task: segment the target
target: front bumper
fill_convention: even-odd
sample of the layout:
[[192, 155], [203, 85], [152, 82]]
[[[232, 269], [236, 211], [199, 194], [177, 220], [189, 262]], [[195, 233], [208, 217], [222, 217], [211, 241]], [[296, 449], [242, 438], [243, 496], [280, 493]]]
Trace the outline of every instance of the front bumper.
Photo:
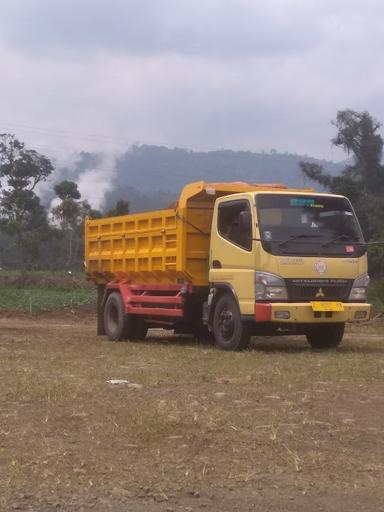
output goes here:
[[255, 318], [256, 322], [302, 323], [325, 323], [358, 322], [370, 320], [372, 307], [370, 304], [362, 303], [343, 303], [343, 311], [325, 311], [319, 312], [313, 310], [311, 303], [255, 303]]

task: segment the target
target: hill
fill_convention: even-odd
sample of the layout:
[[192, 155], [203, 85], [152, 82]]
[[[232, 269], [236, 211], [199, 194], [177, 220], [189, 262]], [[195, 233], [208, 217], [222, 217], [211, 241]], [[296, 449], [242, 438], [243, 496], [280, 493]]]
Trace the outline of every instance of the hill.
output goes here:
[[80, 153], [72, 166], [60, 170], [54, 179], [69, 179], [78, 181], [87, 174], [87, 179], [102, 171], [103, 180], [94, 179], [93, 188], [98, 187], [97, 196], [104, 195], [105, 208], [111, 208], [120, 198], [129, 200], [132, 211], [144, 211], [150, 209], [165, 207], [177, 197], [185, 183], [201, 180], [210, 181], [235, 181], [284, 183], [293, 187], [301, 187], [310, 185], [304, 179], [299, 168], [299, 162], [303, 160], [319, 163], [331, 174], [338, 174], [344, 165], [328, 161], [315, 159], [304, 155], [281, 153], [275, 151], [258, 153], [247, 151], [220, 150], [205, 152], [194, 151], [178, 148], [171, 149], [163, 146], [135, 145], [112, 160], [108, 157], [108, 166], [103, 154]]
[[332, 174], [337, 174], [343, 166], [332, 162], [320, 161], [303, 155], [281, 154], [276, 152], [270, 153], [255, 153], [248, 151], [238, 151], [224, 150], [205, 152], [198, 152], [177, 148], [171, 149], [164, 147], [143, 145], [133, 147], [116, 160], [116, 172], [113, 184], [113, 188], [106, 196], [107, 204], [114, 204], [120, 197], [127, 198], [131, 201], [132, 210], [143, 210], [154, 207], [163, 207], [174, 199], [185, 183], [201, 180], [212, 181], [281, 182], [293, 187], [308, 186], [301, 174], [298, 163], [302, 160], [307, 160], [319, 163]]

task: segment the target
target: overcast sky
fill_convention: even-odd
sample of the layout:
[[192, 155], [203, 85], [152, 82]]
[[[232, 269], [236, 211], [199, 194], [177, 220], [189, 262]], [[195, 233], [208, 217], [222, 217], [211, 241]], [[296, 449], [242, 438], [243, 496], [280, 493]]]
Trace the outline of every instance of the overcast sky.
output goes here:
[[384, 121], [384, 2], [378, 0], [152, 0], [2, 0], [0, 23], [0, 132], [13, 132], [30, 145], [49, 155], [60, 154], [62, 159], [69, 151], [118, 148], [137, 142], [205, 150], [222, 148], [285, 151], [338, 160], [344, 159], [343, 153], [331, 147], [330, 140], [335, 132], [330, 123], [340, 109], [368, 110], [377, 119]]

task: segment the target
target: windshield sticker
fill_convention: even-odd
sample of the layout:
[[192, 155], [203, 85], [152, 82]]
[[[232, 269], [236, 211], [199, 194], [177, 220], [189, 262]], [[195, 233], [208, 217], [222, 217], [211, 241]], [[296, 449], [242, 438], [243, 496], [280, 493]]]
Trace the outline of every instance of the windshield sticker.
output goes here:
[[316, 204], [315, 199], [307, 198], [290, 198], [290, 206], [308, 207], [317, 208], [324, 208], [324, 204]]
[[349, 245], [345, 246], [345, 251], [348, 253], [353, 253], [354, 251], [354, 246], [352, 245]]

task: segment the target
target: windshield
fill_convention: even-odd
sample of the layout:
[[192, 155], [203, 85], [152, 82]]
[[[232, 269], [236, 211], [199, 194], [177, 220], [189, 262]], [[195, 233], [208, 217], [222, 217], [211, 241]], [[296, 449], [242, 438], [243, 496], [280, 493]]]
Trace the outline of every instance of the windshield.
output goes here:
[[256, 194], [256, 201], [259, 231], [264, 250], [272, 254], [284, 255], [289, 254], [314, 255], [329, 255], [355, 257], [364, 254], [365, 248], [362, 233], [350, 203], [346, 198], [341, 197], [327, 196], [275, 194]]

